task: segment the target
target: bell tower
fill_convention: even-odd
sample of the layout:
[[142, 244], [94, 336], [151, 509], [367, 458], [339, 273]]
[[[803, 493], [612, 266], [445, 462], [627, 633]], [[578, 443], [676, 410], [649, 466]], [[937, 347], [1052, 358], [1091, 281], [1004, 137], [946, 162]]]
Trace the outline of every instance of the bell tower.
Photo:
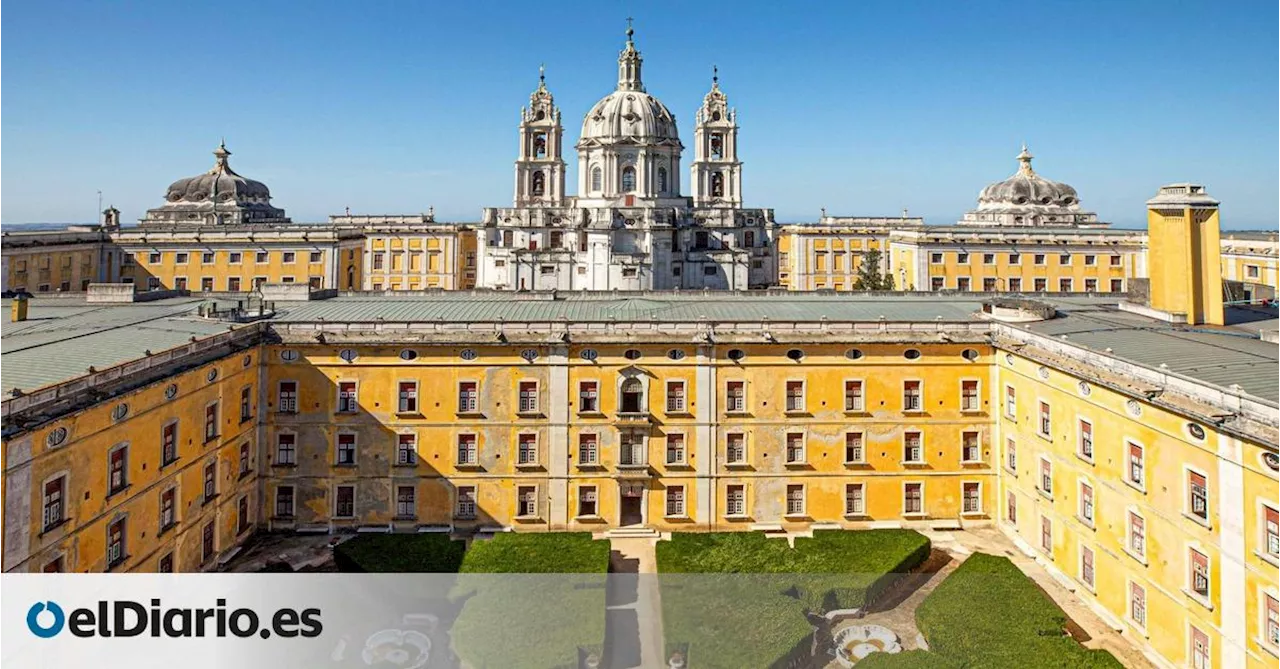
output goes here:
[[532, 206], [562, 206], [564, 202], [565, 164], [562, 155], [562, 141], [563, 131], [560, 112], [545, 84], [545, 68], [540, 67], [538, 88], [531, 94], [529, 107], [521, 109], [519, 158], [516, 162], [514, 203], [515, 207]]
[[727, 98], [718, 86], [718, 68], [713, 67], [712, 87], [696, 115], [695, 138], [695, 157], [691, 167], [694, 206], [733, 207], [742, 207], [741, 180], [742, 163], [738, 160], [736, 110], [727, 107]]

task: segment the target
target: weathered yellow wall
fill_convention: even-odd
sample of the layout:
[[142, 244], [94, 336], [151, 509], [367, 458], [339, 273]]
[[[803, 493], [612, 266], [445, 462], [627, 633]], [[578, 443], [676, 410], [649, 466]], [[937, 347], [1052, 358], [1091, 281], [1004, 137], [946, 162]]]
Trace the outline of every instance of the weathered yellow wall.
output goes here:
[[1221, 250], [1218, 210], [1185, 207], [1176, 209], [1148, 209], [1150, 293], [1151, 307], [1174, 314], [1184, 314], [1187, 323], [1223, 325], [1224, 321], [1222, 287]]
[[88, 283], [97, 281], [99, 249], [97, 245], [90, 245], [77, 245], [44, 247], [28, 249], [6, 249], [4, 253], [7, 269], [6, 286], [14, 290], [23, 289], [31, 293], [46, 292], [73, 292], [86, 290]]

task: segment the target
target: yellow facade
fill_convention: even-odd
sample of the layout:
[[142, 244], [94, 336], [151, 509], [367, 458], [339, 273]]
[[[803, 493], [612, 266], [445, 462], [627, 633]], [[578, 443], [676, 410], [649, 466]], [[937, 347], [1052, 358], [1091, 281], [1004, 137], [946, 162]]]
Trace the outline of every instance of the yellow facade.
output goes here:
[[[34, 293], [59, 292], [84, 292], [89, 283], [100, 281], [101, 261], [100, 244], [94, 239], [95, 235], [72, 235], [70, 239], [58, 240], [59, 233], [27, 233], [16, 238], [6, 235], [3, 251], [4, 271], [4, 289]], [[44, 236], [51, 244], [32, 245], [25, 243]]]
[[[250, 351], [201, 365], [58, 418], [6, 442], [3, 485], [6, 499], [28, 496], [31, 502], [21, 527], [6, 526], [5, 558], [8, 570], [84, 572], [123, 571], [196, 571], [216, 566], [215, 559], [243, 541], [259, 524], [257, 423], [259, 352]], [[161, 503], [172, 490], [171, 523], [162, 522]], [[214, 466], [213, 496], [205, 495], [208, 466]], [[215, 411], [212, 438], [206, 438], [206, 411]], [[172, 438], [175, 458], [164, 455], [165, 438]], [[206, 548], [205, 528], [212, 526], [212, 544]], [[242, 397], [248, 397], [248, 416], [241, 414]], [[119, 550], [110, 546], [118, 528]], [[21, 551], [21, 560], [10, 564], [14, 551]], [[115, 465], [117, 452], [124, 453], [122, 466]]]

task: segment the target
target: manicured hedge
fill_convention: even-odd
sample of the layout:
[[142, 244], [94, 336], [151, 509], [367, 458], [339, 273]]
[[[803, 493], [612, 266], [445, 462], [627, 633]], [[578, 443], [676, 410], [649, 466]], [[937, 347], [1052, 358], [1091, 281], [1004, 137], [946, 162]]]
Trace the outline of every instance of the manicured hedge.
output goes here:
[[455, 573], [463, 563], [465, 547], [464, 542], [451, 540], [447, 534], [424, 533], [420, 534], [367, 534], [354, 537], [334, 547], [335, 564], [342, 572]]
[[806, 612], [823, 613], [831, 610], [860, 607], [894, 579], [893, 573], [905, 573], [926, 560], [931, 547], [927, 538], [912, 530], [870, 530], [862, 531], [816, 531], [813, 538], [797, 538], [793, 549], [786, 541], [754, 532], [678, 534], [657, 544], [657, 565], [660, 572], [664, 629], [668, 647], [688, 647], [688, 666], [692, 669], [752, 667], [767, 667], [784, 661], [802, 645], [806, 652], [814, 631], [805, 616]]
[[1018, 667], [1070, 668], [1118, 668], [1123, 666], [1106, 651], [1085, 648], [1065, 634], [1066, 614], [1007, 558], [978, 553], [967, 559], [928, 596], [916, 611], [916, 623], [930, 645], [932, 653], [970, 669]]
[[881, 652], [873, 653], [857, 663], [857, 669], [962, 669], [961, 665], [949, 660], [938, 654], [922, 650], [913, 650], [894, 654], [890, 654]]
[[591, 533], [500, 533], [491, 539], [474, 542], [463, 559], [460, 572], [468, 573], [607, 573], [611, 546], [606, 540], [592, 540]]

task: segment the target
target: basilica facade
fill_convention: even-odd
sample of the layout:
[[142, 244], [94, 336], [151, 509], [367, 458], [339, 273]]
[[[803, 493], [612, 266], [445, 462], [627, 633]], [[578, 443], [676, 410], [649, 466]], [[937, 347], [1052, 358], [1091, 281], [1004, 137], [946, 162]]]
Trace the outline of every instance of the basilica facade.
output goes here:
[[743, 208], [741, 162], [738, 158], [736, 116], [716, 77], [695, 116], [695, 143], [688, 195], [683, 194], [681, 161], [683, 150], [674, 113], [647, 90], [642, 78], [643, 60], [629, 28], [626, 43], [619, 56], [617, 87], [586, 112], [576, 147], [578, 167], [577, 195], [566, 194], [562, 115], [543, 77], [521, 114], [513, 207], [485, 209], [479, 229], [476, 287], [503, 290], [551, 290], [745, 289], [772, 285], [776, 278], [773, 211]]

